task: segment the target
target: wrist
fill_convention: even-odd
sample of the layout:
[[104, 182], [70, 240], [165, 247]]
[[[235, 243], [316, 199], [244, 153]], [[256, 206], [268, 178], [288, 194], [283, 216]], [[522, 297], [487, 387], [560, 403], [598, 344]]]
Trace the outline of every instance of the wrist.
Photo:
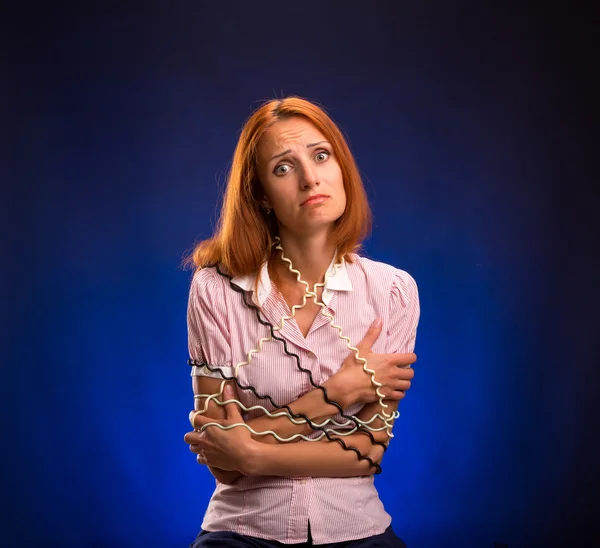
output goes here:
[[323, 385], [327, 390], [329, 399], [335, 401], [340, 404], [343, 409], [346, 409], [358, 401], [357, 392], [353, 389], [350, 377], [344, 370], [340, 370], [326, 381]]
[[252, 439], [252, 443], [248, 444], [244, 452], [244, 455], [242, 463], [242, 468], [240, 471], [243, 475], [250, 476], [255, 476], [264, 475], [265, 453], [271, 446]]
[[242, 473], [236, 470], [230, 471], [224, 470], [217, 467], [208, 466], [211, 473], [215, 478], [219, 482], [227, 485], [231, 485], [235, 483], [242, 475]]

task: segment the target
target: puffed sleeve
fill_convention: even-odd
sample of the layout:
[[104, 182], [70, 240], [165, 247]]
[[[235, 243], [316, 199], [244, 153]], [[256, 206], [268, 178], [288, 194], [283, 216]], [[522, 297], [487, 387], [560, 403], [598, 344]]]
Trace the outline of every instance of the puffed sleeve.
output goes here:
[[[229, 328], [222, 282], [213, 268], [205, 268], [195, 273], [190, 286], [187, 315], [188, 337], [188, 348], [190, 356], [194, 361], [208, 364], [213, 368], [219, 368], [227, 376], [233, 376]], [[206, 367], [192, 366], [191, 376], [207, 376], [217, 378], [223, 378], [218, 372], [212, 372]]]
[[418, 290], [415, 280], [406, 272], [398, 269], [395, 274], [390, 295], [390, 307], [387, 333], [388, 337], [388, 353], [406, 353], [413, 352], [415, 347], [416, 333], [420, 315], [420, 308]]

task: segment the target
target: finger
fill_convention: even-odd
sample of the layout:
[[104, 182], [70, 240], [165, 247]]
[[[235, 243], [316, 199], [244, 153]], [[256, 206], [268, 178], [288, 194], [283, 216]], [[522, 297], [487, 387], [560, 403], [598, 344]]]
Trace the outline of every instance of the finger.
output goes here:
[[198, 454], [204, 453], [203, 452], [203, 448], [201, 445], [195, 444], [190, 444], [189, 450], [193, 453]]
[[398, 401], [404, 398], [407, 392], [399, 390], [393, 390], [395, 391], [391, 391], [387, 397], [390, 399]]
[[398, 382], [393, 383], [388, 385], [380, 389], [380, 392], [384, 395], [384, 400], [387, 399], [396, 400], [400, 399], [404, 397], [406, 391], [403, 384]]
[[[226, 419], [233, 422], [243, 422], [241, 414], [237, 404], [233, 402], [225, 405]], [[226, 385], [224, 389], [223, 394], [226, 400], [230, 400], [235, 398], [233, 387], [230, 385]]]
[[380, 335], [382, 330], [382, 324], [383, 324], [381, 319], [376, 319], [371, 325], [367, 331], [365, 335], [357, 347], [363, 351], [370, 351], [371, 348]]
[[411, 365], [416, 362], [417, 358], [414, 353], [403, 353], [399, 354], [389, 354], [388, 358], [392, 364], [401, 367], [406, 367]]
[[396, 379], [409, 381], [414, 378], [415, 374], [414, 369], [410, 368], [404, 368], [396, 367], [392, 375]]
[[185, 443], [190, 444], [198, 444], [202, 442], [205, 438], [204, 434], [196, 431], [192, 432], [189, 432], [185, 434], [184, 439]]
[[199, 445], [190, 445], [190, 451], [196, 455], [196, 460], [202, 464], [206, 464], [206, 453], [205, 453], [203, 448]]
[[190, 423], [195, 430], [199, 430], [201, 427], [209, 422], [215, 422], [215, 420], [205, 416], [202, 411], [194, 410], [189, 413], [189, 419]]
[[407, 380], [401, 380], [394, 383], [393, 384], [393, 390], [400, 391], [404, 391], [409, 390], [411, 386], [411, 382]]

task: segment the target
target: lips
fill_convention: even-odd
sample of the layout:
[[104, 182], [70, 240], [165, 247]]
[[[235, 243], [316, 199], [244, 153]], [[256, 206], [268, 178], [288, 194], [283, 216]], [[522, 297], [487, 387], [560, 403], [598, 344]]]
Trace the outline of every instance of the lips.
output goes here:
[[308, 205], [312, 203], [319, 203], [330, 197], [328, 195], [324, 195], [318, 194], [320, 195], [315, 195], [311, 196], [301, 204], [301, 206]]

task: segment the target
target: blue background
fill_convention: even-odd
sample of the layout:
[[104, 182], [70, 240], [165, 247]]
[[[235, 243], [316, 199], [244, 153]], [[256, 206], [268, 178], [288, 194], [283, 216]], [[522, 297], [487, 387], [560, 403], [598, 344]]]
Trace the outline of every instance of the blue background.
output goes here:
[[365, 253], [409, 271], [419, 283], [422, 314], [417, 340], [416, 376], [377, 484], [395, 528], [410, 547], [558, 546], [597, 533], [598, 347], [596, 309], [598, 263], [593, 182], [597, 183], [596, 85], [594, 81], [592, 14], [469, 3], [341, 2], [178, 2], [63, 3], [15, 8], [2, 19], [1, 153], [3, 258], [1, 291], [2, 305], [2, 546], [185, 547], [197, 533], [214, 482], [182, 442], [193, 401], [188, 369], [185, 314], [190, 273], [179, 268], [183, 253], [212, 232], [228, 166], [242, 123], [264, 99], [294, 94], [321, 102], [348, 135], [372, 203], [376, 223]]

